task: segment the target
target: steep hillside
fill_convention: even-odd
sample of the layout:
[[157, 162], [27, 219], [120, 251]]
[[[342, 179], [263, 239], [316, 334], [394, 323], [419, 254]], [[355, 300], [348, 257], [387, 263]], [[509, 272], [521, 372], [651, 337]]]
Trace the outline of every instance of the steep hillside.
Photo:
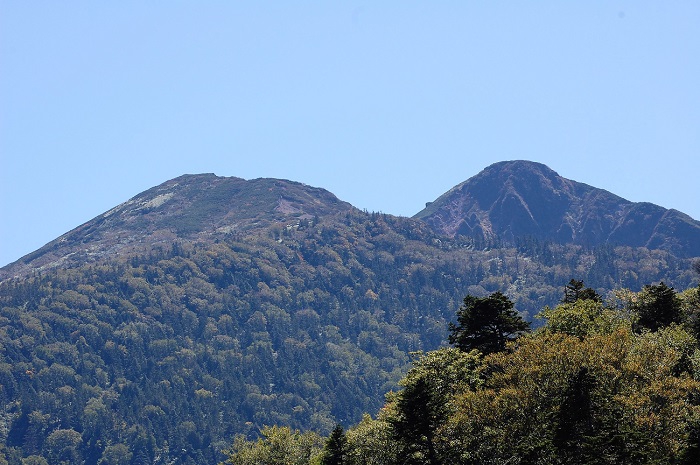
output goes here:
[[448, 191], [417, 214], [415, 218], [424, 220], [438, 233], [450, 236], [463, 235], [489, 241], [497, 238], [510, 242], [519, 237], [532, 237], [564, 244], [572, 243], [593, 246], [605, 244], [666, 250], [680, 257], [700, 256], [700, 223], [680, 212], [648, 203], [633, 203], [604, 190], [564, 178], [544, 165], [526, 161], [508, 161], [491, 165], [480, 173]]
[[665, 251], [626, 246], [559, 244], [527, 236], [501, 248], [474, 238], [439, 235], [421, 220], [360, 211], [323, 190], [283, 180], [222, 178], [212, 175], [182, 176], [139, 195], [7, 267], [0, 285], [0, 454], [13, 464], [34, 454], [56, 462], [62, 453], [88, 465], [112, 463], [110, 457], [129, 457], [128, 463], [212, 464], [219, 460], [235, 434], [256, 435], [264, 425], [283, 424], [327, 433], [336, 423], [356, 423], [364, 412], [374, 412], [408, 367], [410, 351], [434, 349], [444, 343], [448, 327], [464, 295], [504, 291], [528, 319], [545, 305], [554, 305], [562, 296], [563, 286], [574, 276], [604, 295], [615, 287], [637, 288], [660, 279], [681, 290], [695, 283], [689, 261]]
[[208, 242], [232, 234], [240, 234], [278, 223], [312, 219], [319, 216], [346, 212], [352, 209], [351, 205], [338, 199], [328, 191], [289, 181], [276, 179], [259, 179], [249, 180], [233, 177], [219, 177], [211, 174], [181, 176], [146, 191], [56, 239], [45, 246], [0, 270], [0, 279], [54, 267], [66, 267], [99, 259], [144, 252], [159, 246], [168, 246], [177, 240], [201, 241]]

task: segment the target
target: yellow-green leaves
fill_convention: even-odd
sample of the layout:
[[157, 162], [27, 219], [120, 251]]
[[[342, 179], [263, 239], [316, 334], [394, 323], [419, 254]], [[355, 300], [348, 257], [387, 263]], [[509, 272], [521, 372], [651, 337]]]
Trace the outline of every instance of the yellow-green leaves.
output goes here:
[[261, 438], [254, 442], [248, 441], [242, 436], [236, 437], [227, 462], [232, 465], [257, 465], [261, 464], [276, 465], [307, 465], [315, 456], [319, 455], [322, 449], [323, 442], [318, 434], [311, 432], [302, 433], [287, 427], [272, 426], [263, 428], [261, 432]]
[[[529, 457], [537, 463], [555, 463], [565, 459], [573, 463], [589, 463], [582, 458], [598, 456], [602, 463], [670, 463], [687, 445], [687, 429], [700, 412], [690, 401], [700, 386], [689, 374], [678, 369], [679, 363], [693, 351], [694, 339], [680, 327], [672, 326], [654, 333], [634, 334], [628, 326], [585, 325], [582, 318], [564, 318], [556, 314], [558, 328], [566, 327], [567, 331], [545, 330], [518, 340], [516, 350], [491, 355], [485, 359], [491, 373], [481, 390], [465, 391], [458, 396], [456, 413], [450, 418], [449, 428], [459, 448], [477, 461], [506, 461], [515, 456], [520, 460]], [[585, 307], [572, 314], [579, 317], [584, 313]]]
[[587, 299], [588, 300], [580, 300], [570, 303], [563, 303], [553, 308], [547, 307], [537, 316], [547, 320], [546, 331], [558, 332], [582, 338], [594, 334], [607, 334], [621, 327], [629, 327], [631, 322], [619, 312], [605, 306], [599, 301]]

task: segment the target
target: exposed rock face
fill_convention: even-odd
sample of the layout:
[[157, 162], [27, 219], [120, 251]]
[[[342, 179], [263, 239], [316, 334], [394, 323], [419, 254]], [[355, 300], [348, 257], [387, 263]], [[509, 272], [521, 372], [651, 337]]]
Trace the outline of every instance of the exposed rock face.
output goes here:
[[667, 250], [680, 257], [700, 256], [700, 223], [680, 212], [648, 203], [634, 203], [606, 191], [561, 177], [545, 165], [526, 161], [508, 161], [494, 164], [441, 196], [414, 217], [425, 221], [438, 233], [450, 236], [463, 235], [488, 240], [499, 238], [507, 241], [526, 236], [557, 242], [590, 245], [611, 244]]

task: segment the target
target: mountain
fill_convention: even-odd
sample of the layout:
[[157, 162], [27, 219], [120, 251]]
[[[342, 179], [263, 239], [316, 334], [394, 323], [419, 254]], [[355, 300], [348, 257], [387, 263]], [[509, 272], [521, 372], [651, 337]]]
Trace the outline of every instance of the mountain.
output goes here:
[[246, 180], [235, 177], [219, 177], [212, 174], [182, 175], [146, 191], [67, 233], [14, 263], [0, 269], [0, 279], [55, 267], [64, 267], [94, 261], [102, 257], [109, 257], [147, 251], [159, 246], [170, 246], [175, 240], [208, 241], [228, 235], [258, 230], [279, 222], [306, 220], [316, 217], [350, 211], [353, 207], [325, 190], [290, 181], [275, 179], [262, 179]]
[[547, 241], [595, 246], [605, 244], [666, 250], [680, 257], [700, 256], [700, 222], [676, 210], [669, 210], [650, 203], [634, 203], [601, 189], [564, 178], [543, 164], [526, 161], [507, 161], [491, 165], [475, 176], [451, 189], [413, 217], [428, 223], [437, 233], [452, 237], [462, 235], [491, 241], [497, 238], [511, 242], [516, 238], [528, 236]]
[[[530, 238], [562, 244], [627, 246], [667, 251], [680, 258], [700, 257], [700, 222], [678, 211], [643, 202], [634, 203], [606, 191], [564, 178], [543, 164], [526, 161], [505, 161], [490, 166], [442, 195], [413, 217], [426, 223], [439, 235], [450, 237], [463, 236], [487, 243], [499, 240], [512, 244], [518, 238]], [[178, 240], [209, 241], [231, 234], [244, 234], [284, 223], [349, 212], [355, 208], [326, 190], [286, 180], [264, 178], [249, 180], [233, 177], [219, 177], [213, 174], [182, 175], [146, 191], [71, 231], [15, 262], [0, 269], [0, 280], [54, 267], [67, 267], [107, 257], [147, 251], [154, 247], [167, 246]]]
[[[0, 463], [41, 462], [35, 455], [53, 463], [158, 463], [191, 464], [217, 463], [237, 433], [254, 438], [265, 425], [278, 424], [328, 433], [338, 422], [347, 425], [358, 422], [364, 412], [375, 412], [409, 366], [412, 352], [431, 350], [445, 344], [448, 326], [466, 293], [479, 296], [502, 290], [529, 320], [546, 305], [557, 304], [569, 279], [581, 279], [603, 296], [619, 286], [633, 289], [662, 280], [680, 290], [696, 284], [690, 258], [675, 256], [672, 247], [654, 249], [626, 245], [561, 243], [527, 234], [499, 244], [476, 237], [441, 233], [434, 222], [361, 211], [324, 190], [285, 180], [225, 178], [209, 175], [186, 175], [152, 188], [0, 270]], [[524, 197], [524, 185], [513, 175], [512, 181]]]

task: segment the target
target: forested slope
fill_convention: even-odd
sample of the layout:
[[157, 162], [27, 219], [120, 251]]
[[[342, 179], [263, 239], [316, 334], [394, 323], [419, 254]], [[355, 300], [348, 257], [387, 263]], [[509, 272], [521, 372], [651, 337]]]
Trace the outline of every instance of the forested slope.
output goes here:
[[0, 458], [12, 464], [33, 463], [140, 464], [144, 463], [201, 464], [218, 462], [234, 436], [257, 438], [268, 424], [327, 433], [338, 423], [348, 426], [361, 420], [364, 413], [376, 412], [410, 366], [410, 352], [434, 350], [445, 344], [449, 325], [465, 295], [482, 296], [499, 291], [511, 298], [519, 315], [529, 320], [542, 309], [559, 301], [563, 286], [574, 276], [605, 297], [614, 288], [640, 289], [645, 284], [663, 281], [679, 290], [695, 284], [691, 258], [680, 258], [668, 250], [605, 243], [597, 245], [562, 243], [529, 235], [506, 238], [441, 234], [421, 220], [360, 211], [324, 190], [284, 180], [223, 178], [212, 175], [183, 176], [150, 189], [0, 270]]
[[[326, 439], [311, 431], [301, 432], [284, 427], [266, 428], [258, 441], [248, 441], [238, 435], [226, 461], [232, 465], [288, 465], [384, 465], [571, 464], [586, 465], [665, 464], [692, 465], [700, 461], [700, 318], [700, 286], [679, 293], [662, 283], [646, 286], [639, 294], [621, 290], [605, 302], [593, 290], [577, 288], [582, 292], [568, 292], [583, 283], [572, 281], [561, 303], [540, 313], [546, 324], [530, 334], [521, 334], [523, 327], [508, 311], [507, 299], [497, 292], [486, 298], [467, 297], [459, 311], [460, 320], [467, 325], [452, 326], [450, 339], [457, 346], [417, 354], [406, 377], [401, 380], [402, 390], [387, 397], [387, 402], [374, 419], [367, 414], [361, 422], [347, 430], [338, 425]], [[509, 342], [500, 343], [496, 328], [509, 332]]]
[[384, 393], [395, 387], [408, 366], [410, 351], [436, 349], [445, 339], [448, 324], [465, 293], [482, 294], [502, 289], [515, 300], [518, 310], [532, 313], [560, 298], [562, 284], [572, 276], [584, 276], [603, 293], [612, 284], [639, 287], [641, 282], [668, 279], [677, 286], [686, 286], [693, 277], [688, 263], [664, 252], [629, 249], [596, 249], [525, 242], [518, 248], [489, 248], [439, 237], [415, 220], [357, 212], [319, 221], [304, 220], [245, 237], [232, 236], [212, 244], [181, 243], [119, 260], [99, 261], [69, 269], [55, 269], [30, 278], [0, 284], [0, 379], [3, 411], [0, 429], [8, 457], [55, 456], [65, 449], [87, 463], [97, 463], [125, 444], [134, 463], [214, 463], [235, 434], [257, 435], [262, 426], [276, 424], [327, 432], [338, 422], [349, 425], [381, 406]]

